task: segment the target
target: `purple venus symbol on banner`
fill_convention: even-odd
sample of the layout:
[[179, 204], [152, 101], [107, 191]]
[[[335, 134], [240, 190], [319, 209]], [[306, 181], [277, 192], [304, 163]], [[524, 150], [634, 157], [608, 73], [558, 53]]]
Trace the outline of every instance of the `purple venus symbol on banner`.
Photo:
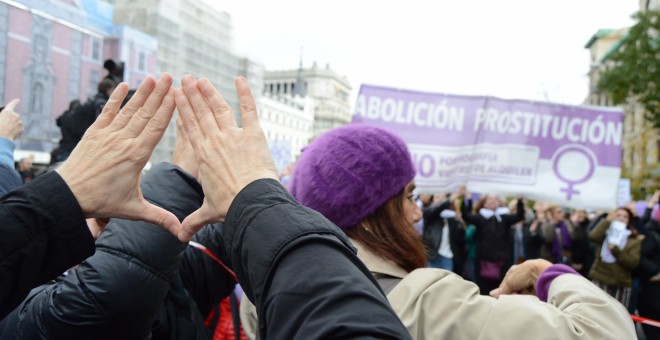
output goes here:
[[[570, 201], [574, 194], [580, 194], [580, 191], [575, 189], [574, 187], [587, 181], [593, 176], [597, 162], [596, 158], [590, 150], [584, 146], [577, 144], [566, 145], [558, 149], [554, 154], [552, 158], [553, 171], [559, 180], [567, 184], [566, 188], [560, 188], [560, 191], [566, 193], [566, 199]], [[577, 171], [577, 175], [570, 172], [575, 169], [576, 165], [588, 165]], [[581, 175], [582, 171], [585, 174]]]

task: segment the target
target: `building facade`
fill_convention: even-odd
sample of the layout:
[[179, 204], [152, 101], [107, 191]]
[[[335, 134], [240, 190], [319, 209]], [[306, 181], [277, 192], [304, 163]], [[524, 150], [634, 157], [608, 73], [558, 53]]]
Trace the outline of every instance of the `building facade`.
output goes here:
[[304, 69], [301, 65], [298, 69], [274, 71], [266, 71], [264, 75], [264, 92], [274, 94], [291, 97], [295, 94], [302, 94], [312, 98], [314, 105], [314, 115], [313, 136], [317, 136], [327, 131], [350, 122], [352, 114], [349, 99], [351, 87], [347, 79], [331, 69], [328, 64], [323, 69], [315, 63], [311, 67]]
[[[630, 97], [622, 107], [624, 111], [624, 119], [622, 145], [622, 177], [631, 179], [632, 192], [640, 199], [644, 199], [656, 189], [660, 183], [660, 135], [645, 118], [645, 108]], [[612, 102], [606, 93], [600, 92], [597, 87], [600, 76], [603, 72], [615, 65], [609, 58], [612, 53], [620, 48], [620, 42], [626, 35], [628, 28], [620, 29], [600, 29], [590, 38], [585, 47], [590, 50], [589, 89], [585, 104], [600, 106], [613, 106]], [[660, 0], [640, 0], [640, 11], [651, 10], [660, 10]]]
[[[204, 1], [186, 0], [111, 0], [114, 7], [114, 23], [131, 26], [155, 36], [158, 41], [158, 67], [160, 72], [167, 72], [173, 75], [176, 84], [186, 74], [209, 79], [221, 93], [234, 112], [237, 120], [240, 121], [240, 111], [238, 98], [234, 85], [234, 78], [240, 75], [246, 76], [254, 94], [259, 96], [263, 87], [263, 66], [235, 53], [233, 43], [233, 28], [231, 18], [228, 13], [216, 10]], [[174, 122], [171, 122], [161, 141], [154, 151], [151, 158], [152, 163], [171, 160], [171, 155], [174, 148], [176, 134]]]
[[140, 73], [129, 67], [123, 78], [130, 83], [139, 83], [146, 74], [153, 74], [156, 70], [156, 42], [153, 37], [127, 27], [116, 27], [112, 25], [112, 7], [107, 3], [89, 0], [74, 1], [55, 0], [39, 1], [33, 0], [7, 1], [1, 0], [0, 5], [0, 77], [0, 97], [4, 104], [14, 98], [22, 99], [19, 108], [25, 127], [22, 137], [16, 141], [17, 146], [16, 157], [22, 157], [28, 154], [35, 156], [35, 163], [49, 163], [50, 151], [56, 147], [60, 137], [60, 131], [54, 120], [68, 108], [70, 101], [76, 99], [83, 101], [95, 94], [98, 82], [106, 75], [102, 63], [107, 59], [121, 60], [132, 66], [135, 56], [142, 55], [143, 61]]
[[314, 110], [314, 103], [312, 99], [308, 97], [292, 96], [284, 96], [266, 92], [257, 100], [258, 111], [260, 124], [265, 134], [270, 146], [279, 170], [293, 163], [300, 155], [302, 148], [310, 142], [313, 134]]

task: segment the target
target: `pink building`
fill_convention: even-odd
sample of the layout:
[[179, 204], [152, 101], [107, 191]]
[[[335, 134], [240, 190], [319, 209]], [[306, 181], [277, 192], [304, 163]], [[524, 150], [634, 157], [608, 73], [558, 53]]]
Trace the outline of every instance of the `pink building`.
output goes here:
[[103, 68], [104, 59], [112, 59], [125, 65], [124, 80], [133, 88], [148, 75], [155, 75], [157, 70], [156, 59], [157, 42], [154, 37], [126, 26], [112, 26], [112, 4], [91, 0], [8, 1], [0, 0], [0, 45], [5, 53], [0, 53], [0, 97], [3, 104], [14, 98], [21, 98], [20, 110], [25, 126], [25, 132], [17, 144], [17, 149], [39, 151], [48, 153], [56, 146], [60, 136], [60, 131], [54, 120], [67, 109], [71, 100], [78, 99], [82, 102], [95, 94], [97, 85], [107, 73]]

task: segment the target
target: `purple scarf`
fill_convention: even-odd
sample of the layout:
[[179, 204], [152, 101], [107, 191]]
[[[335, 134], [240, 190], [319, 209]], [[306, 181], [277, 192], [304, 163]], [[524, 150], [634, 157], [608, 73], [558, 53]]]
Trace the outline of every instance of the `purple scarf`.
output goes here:
[[[562, 246], [561, 248], [566, 249], [571, 249], [571, 242], [569, 232], [567, 227], [564, 222], [560, 222], [554, 227], [560, 229], [560, 232], [562, 240]], [[562, 258], [563, 254], [560, 248], [560, 243], [556, 236], [553, 241], [552, 248], [552, 253], [555, 258]]]

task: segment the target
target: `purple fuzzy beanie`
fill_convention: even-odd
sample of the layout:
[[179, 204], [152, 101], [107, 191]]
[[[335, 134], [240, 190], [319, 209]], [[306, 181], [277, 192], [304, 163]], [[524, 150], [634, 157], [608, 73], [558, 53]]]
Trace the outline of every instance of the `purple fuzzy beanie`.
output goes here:
[[329, 131], [318, 138], [303, 151], [294, 172], [290, 189], [292, 194], [302, 204], [317, 211], [341, 228], [348, 228], [356, 225], [404, 188], [414, 177], [415, 173], [409, 152], [405, 144], [399, 137], [381, 128], [359, 124], [352, 124]]

